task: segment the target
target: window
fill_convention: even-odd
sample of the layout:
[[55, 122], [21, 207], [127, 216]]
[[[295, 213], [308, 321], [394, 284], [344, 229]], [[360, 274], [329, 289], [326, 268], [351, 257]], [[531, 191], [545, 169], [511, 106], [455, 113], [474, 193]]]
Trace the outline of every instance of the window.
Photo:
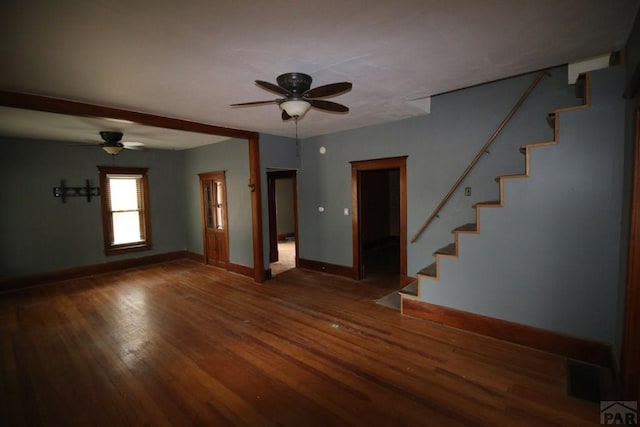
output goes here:
[[105, 251], [107, 255], [113, 255], [131, 251], [151, 249], [150, 218], [148, 195], [148, 189], [147, 168], [103, 167], [99, 166], [101, 192], [102, 212]]

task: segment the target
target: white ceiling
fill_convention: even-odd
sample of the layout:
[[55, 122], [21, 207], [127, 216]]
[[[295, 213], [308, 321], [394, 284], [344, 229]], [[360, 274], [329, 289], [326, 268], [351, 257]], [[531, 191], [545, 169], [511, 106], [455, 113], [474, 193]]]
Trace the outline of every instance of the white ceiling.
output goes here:
[[[3, 63], [0, 75], [0, 89], [57, 97], [227, 127], [293, 137], [294, 122], [283, 122], [277, 105], [230, 109], [229, 104], [277, 98], [254, 84], [254, 79], [274, 82], [278, 74], [295, 71], [310, 74], [314, 79], [313, 87], [340, 81], [352, 81], [354, 90], [331, 100], [350, 106], [348, 114], [331, 114], [312, 109], [298, 124], [301, 138], [413, 117], [424, 113], [412, 100], [547, 67], [554, 66], [621, 49], [626, 43], [640, 0], [376, 0], [316, 0], [312, 1], [270, 0], [136, 0], [3, 0], [0, 4], [0, 54]], [[66, 139], [87, 140], [88, 135], [76, 136], [70, 128]], [[157, 148], [186, 148], [178, 142]]]
[[142, 125], [127, 121], [104, 118], [82, 117], [5, 107], [0, 106], [0, 135], [37, 139], [78, 143], [99, 144], [103, 142], [98, 132], [103, 130], [120, 131], [124, 134], [122, 142], [143, 145], [147, 148], [160, 149], [187, 149], [224, 141], [227, 137], [168, 129]]

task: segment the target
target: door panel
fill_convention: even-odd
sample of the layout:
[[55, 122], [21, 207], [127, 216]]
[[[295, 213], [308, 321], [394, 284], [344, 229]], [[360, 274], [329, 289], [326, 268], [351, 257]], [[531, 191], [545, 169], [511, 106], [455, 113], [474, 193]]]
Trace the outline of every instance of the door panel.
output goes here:
[[200, 174], [200, 178], [202, 209], [203, 237], [205, 257], [206, 263], [220, 266], [224, 266], [229, 262], [228, 239], [227, 213], [226, 194], [226, 185], [224, 172], [210, 172], [212, 173]]

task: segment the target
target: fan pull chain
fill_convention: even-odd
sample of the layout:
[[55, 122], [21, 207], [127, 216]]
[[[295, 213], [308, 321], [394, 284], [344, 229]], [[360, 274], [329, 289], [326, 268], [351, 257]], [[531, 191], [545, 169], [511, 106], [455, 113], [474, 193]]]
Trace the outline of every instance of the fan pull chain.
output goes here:
[[296, 157], [299, 158], [300, 156], [300, 152], [298, 136], [298, 117], [296, 116], [294, 117], [295, 125], [295, 130], [296, 152]]

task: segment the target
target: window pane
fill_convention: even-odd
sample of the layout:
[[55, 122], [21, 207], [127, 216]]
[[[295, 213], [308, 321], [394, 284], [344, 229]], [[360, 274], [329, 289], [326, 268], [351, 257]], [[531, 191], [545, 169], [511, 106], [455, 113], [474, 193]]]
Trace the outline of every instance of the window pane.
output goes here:
[[222, 213], [222, 209], [223, 191], [222, 182], [215, 181], [215, 188], [216, 192], [215, 195], [215, 221], [217, 229], [224, 229], [224, 223]]
[[111, 211], [134, 210], [139, 209], [138, 200], [138, 179], [134, 178], [110, 178]]
[[113, 245], [143, 241], [143, 236], [141, 236], [140, 221], [140, 216], [138, 212], [113, 212], [113, 234], [114, 238]]
[[213, 228], [213, 214], [212, 209], [213, 199], [211, 187], [211, 183], [207, 181], [204, 185], [205, 196], [206, 202], [205, 200], [206, 223], [206, 228]]

